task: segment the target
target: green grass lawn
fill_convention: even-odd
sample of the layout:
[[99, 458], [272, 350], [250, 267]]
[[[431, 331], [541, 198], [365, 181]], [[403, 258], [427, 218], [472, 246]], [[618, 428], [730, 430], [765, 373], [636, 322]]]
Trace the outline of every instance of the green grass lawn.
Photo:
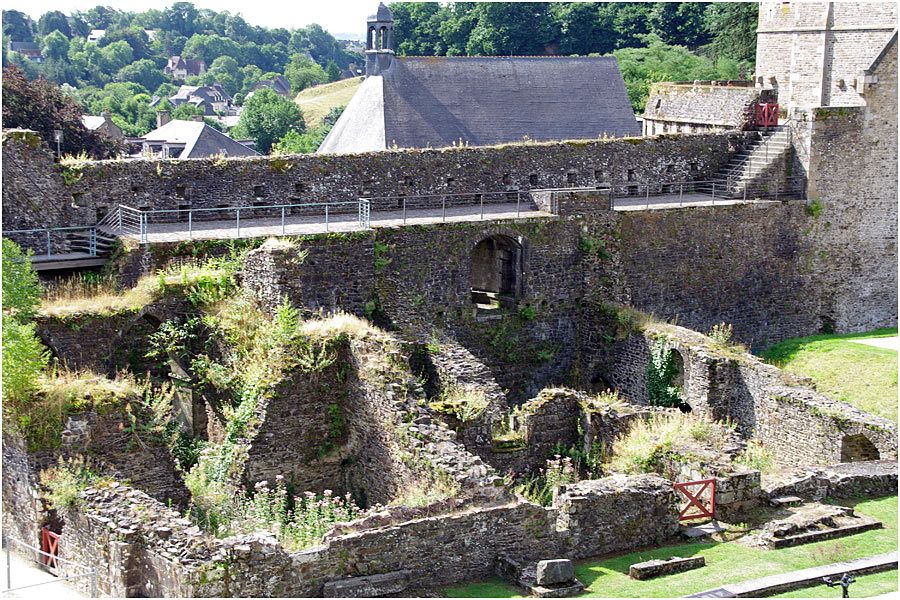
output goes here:
[[759, 354], [763, 359], [796, 375], [812, 378], [820, 392], [858, 407], [866, 411], [889, 419], [896, 423], [898, 419], [898, 355], [897, 351], [868, 346], [848, 341], [854, 339], [897, 336], [897, 328], [876, 330], [867, 334], [821, 335], [788, 340], [772, 346]]
[[[898, 503], [895, 497], [861, 501], [855, 504], [857, 511], [881, 520], [886, 527], [853, 536], [790, 548], [771, 550], [747, 547], [736, 542], [720, 543], [706, 541], [668, 546], [597, 560], [584, 561], [576, 565], [576, 575], [586, 586], [586, 597], [664, 597], [683, 596], [726, 584], [898, 550]], [[705, 568], [646, 581], [631, 580], [627, 574], [630, 564], [656, 558], [665, 559], [675, 556], [686, 557], [702, 555], [707, 559]], [[484, 582], [444, 589], [444, 594], [449, 597], [514, 597], [522, 591], [497, 579]], [[897, 589], [895, 580], [893, 590]]]
[[[897, 569], [885, 572], [859, 576], [855, 577], [856, 581], [848, 588], [851, 598], [876, 596], [898, 591], [898, 574]], [[830, 588], [824, 584], [819, 586], [811, 587], [776, 595], [771, 597], [790, 598], [841, 598], [841, 587]]]
[[353, 96], [361, 83], [362, 78], [357, 77], [320, 85], [305, 89], [297, 94], [295, 101], [301, 109], [307, 129], [312, 129], [321, 125], [325, 116], [336, 106], [346, 106]]

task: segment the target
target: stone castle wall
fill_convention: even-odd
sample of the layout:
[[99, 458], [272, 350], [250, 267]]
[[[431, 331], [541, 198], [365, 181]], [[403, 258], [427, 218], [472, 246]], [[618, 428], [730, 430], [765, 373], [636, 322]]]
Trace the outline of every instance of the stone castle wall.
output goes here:
[[855, 106], [863, 103], [853, 83], [876, 57], [897, 26], [897, 12], [895, 3], [805, 2], [801, 3], [763, 2], [760, 6], [756, 61], [756, 74], [764, 88], [777, 88], [779, 103], [786, 109], [826, 106]]
[[[396, 210], [403, 205], [396, 198], [430, 194], [437, 196], [410, 200], [409, 207], [440, 206], [445, 199], [451, 204], [479, 203], [476, 193], [546, 188], [595, 186], [601, 182], [706, 180], [744, 144], [744, 137], [738, 133], [673, 138], [593, 140], [540, 144], [511, 144], [497, 147], [393, 151], [355, 155], [313, 155], [220, 159], [106, 161], [87, 163], [65, 186], [60, 172], [47, 159], [15, 161], [4, 173], [4, 227], [17, 228], [33, 223], [28, 211], [36, 195], [31, 180], [43, 181], [37, 196], [42, 198], [41, 209], [67, 211], [64, 224], [91, 225], [118, 203], [140, 209], [174, 210], [189, 208], [247, 207], [242, 217], [253, 217], [252, 206], [358, 200], [359, 196], [376, 198], [372, 210]], [[26, 157], [36, 152], [13, 141], [6, 141], [3, 156], [19, 152]], [[220, 219], [234, 219], [234, 212], [207, 213]], [[288, 209], [288, 215], [312, 211], [322, 215], [322, 209]], [[485, 196], [485, 202], [510, 201], [505, 196]], [[178, 220], [172, 215], [156, 215], [154, 219]], [[447, 199], [446, 194], [463, 193], [467, 197]], [[281, 213], [270, 212], [260, 216], [277, 217]], [[77, 197], [76, 208], [71, 207], [73, 195]], [[343, 209], [355, 213], [355, 205]]]

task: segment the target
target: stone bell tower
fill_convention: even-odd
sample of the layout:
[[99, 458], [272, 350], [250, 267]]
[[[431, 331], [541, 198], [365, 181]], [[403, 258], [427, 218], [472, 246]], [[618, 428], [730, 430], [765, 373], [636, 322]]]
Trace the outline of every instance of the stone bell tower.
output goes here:
[[394, 57], [393, 42], [393, 16], [390, 10], [384, 3], [380, 3], [376, 12], [367, 18], [366, 55], [366, 76], [380, 75], [389, 68]]

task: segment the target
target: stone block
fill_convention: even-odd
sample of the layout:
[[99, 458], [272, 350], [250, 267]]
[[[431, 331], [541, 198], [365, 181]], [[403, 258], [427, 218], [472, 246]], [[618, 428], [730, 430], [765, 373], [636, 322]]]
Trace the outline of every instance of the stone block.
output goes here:
[[575, 579], [574, 566], [571, 560], [565, 559], [555, 559], [538, 561], [536, 573], [536, 584], [543, 586], [561, 584], [571, 582]]
[[686, 558], [674, 557], [667, 560], [661, 560], [657, 559], [631, 565], [629, 569], [629, 575], [632, 579], [643, 580], [649, 579], [657, 577], [691, 570], [705, 566], [705, 559], [703, 556]]
[[324, 597], [341, 597], [354, 598], [377, 597], [400, 594], [409, 586], [411, 573], [406, 570], [368, 576], [342, 579], [329, 582], [324, 585], [323, 592]]

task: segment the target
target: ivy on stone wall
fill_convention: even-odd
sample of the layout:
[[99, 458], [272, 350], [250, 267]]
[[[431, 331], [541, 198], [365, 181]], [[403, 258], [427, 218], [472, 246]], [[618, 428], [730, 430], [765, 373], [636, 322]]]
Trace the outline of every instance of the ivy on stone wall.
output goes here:
[[673, 384], [679, 372], [679, 368], [677, 364], [677, 354], [668, 341], [664, 337], [656, 340], [651, 348], [647, 371], [647, 389], [649, 404], [653, 406], [674, 407], [680, 408], [685, 406], [682, 389]]

